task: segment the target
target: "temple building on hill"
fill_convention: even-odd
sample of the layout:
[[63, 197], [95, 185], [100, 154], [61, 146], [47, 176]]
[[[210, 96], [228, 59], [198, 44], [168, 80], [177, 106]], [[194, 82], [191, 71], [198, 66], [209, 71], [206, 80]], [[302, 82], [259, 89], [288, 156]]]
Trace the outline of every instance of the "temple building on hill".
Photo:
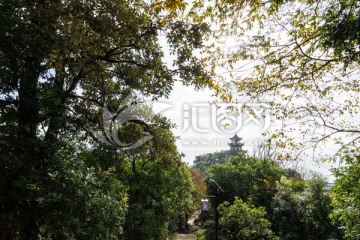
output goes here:
[[245, 143], [241, 143], [242, 138], [238, 137], [236, 133], [235, 134], [233, 137], [230, 138], [231, 143], [230, 141], [229, 145], [230, 147], [230, 151], [239, 152], [247, 152], [243, 150], [242, 147], [244, 144]]

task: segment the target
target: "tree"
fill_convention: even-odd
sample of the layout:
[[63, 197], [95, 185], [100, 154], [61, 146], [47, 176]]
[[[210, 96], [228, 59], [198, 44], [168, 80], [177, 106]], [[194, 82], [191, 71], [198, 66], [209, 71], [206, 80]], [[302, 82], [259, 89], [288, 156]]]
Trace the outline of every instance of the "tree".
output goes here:
[[255, 145], [253, 148], [253, 157], [261, 159], [265, 158], [271, 160], [275, 161], [278, 160], [277, 157], [279, 154], [277, 147], [278, 146], [272, 146], [270, 138], [267, 142], [264, 141], [260, 143]]
[[[47, 182], [52, 181], [51, 173], [58, 166], [65, 168], [61, 175], [69, 174], [75, 179], [68, 179], [75, 184], [72, 189], [84, 188], [88, 194], [92, 193], [92, 187], [78, 181], [85, 174], [92, 174], [94, 170], [88, 170], [65, 162], [76, 162], [81, 143], [90, 146], [97, 140], [93, 135], [94, 130], [102, 129], [102, 110], [105, 105], [113, 112], [132, 90], [138, 91], [139, 95], [156, 98], [168, 95], [176, 79], [199, 88], [210, 82], [203, 63], [192, 52], [202, 46], [202, 36], [208, 29], [206, 24], [198, 24], [181, 18], [186, 4], [181, 1], [162, 2], [158, 1], [97, 0], [85, 1], [24, 1], [0, 0], [0, 68], [1, 74], [0, 91], [1, 193], [1, 220], [7, 222], [1, 230], [0, 237], [15, 239], [38, 239], [46, 225], [53, 224], [52, 229], [59, 225], [46, 219], [51, 218], [40, 199], [46, 196]], [[174, 64], [171, 69], [163, 61], [163, 52], [159, 43], [160, 36], [166, 38], [174, 58]], [[76, 148], [72, 156], [61, 162], [61, 151], [75, 144]], [[125, 210], [126, 204], [121, 197], [119, 209]], [[61, 221], [73, 222], [71, 213]], [[135, 128], [144, 131], [144, 126], [138, 123]], [[77, 219], [85, 226], [87, 218]], [[73, 138], [78, 140], [74, 143], [68, 140]], [[135, 136], [127, 137], [125, 142], [130, 140]], [[63, 210], [57, 208], [60, 217]], [[55, 207], [54, 201], [47, 203]], [[73, 176], [72, 171], [76, 172], [79, 176]], [[62, 177], [58, 177], [55, 181], [61, 181]], [[53, 185], [61, 187], [60, 182]], [[72, 227], [64, 223], [63, 227]]]
[[332, 210], [331, 203], [331, 198], [329, 193], [326, 187], [326, 183], [325, 179], [317, 175], [313, 175], [311, 178], [306, 180], [305, 190], [302, 195], [305, 200], [306, 198], [306, 209], [305, 213], [306, 231], [308, 235], [307, 239], [343, 239], [343, 234], [338, 224], [334, 223], [333, 225], [329, 216]]
[[325, 47], [332, 48], [337, 56], [346, 64], [349, 64], [353, 62], [359, 62], [359, 42], [360, 38], [359, 23], [360, 18], [359, 13], [359, 3], [356, 1], [336, 1], [334, 5], [329, 5], [325, 12], [324, 21], [325, 21], [324, 25], [320, 28], [320, 32], [322, 40], [322, 43]]
[[207, 190], [209, 195], [218, 195], [218, 203], [226, 201], [233, 202], [236, 196], [244, 201], [251, 199], [256, 207], [261, 206], [265, 207], [270, 214], [270, 205], [275, 192], [276, 183], [284, 173], [284, 170], [279, 167], [275, 162], [267, 159], [257, 159], [253, 157], [246, 156], [245, 154], [239, 154], [233, 157], [226, 164], [215, 164], [211, 166], [207, 172], [207, 177], [214, 180], [223, 188], [225, 192], [216, 191], [218, 190], [214, 184], [207, 183]]
[[[50, 239], [118, 239], [123, 233], [123, 228], [125, 221], [125, 214], [127, 206], [127, 199], [126, 186], [118, 179], [113, 175], [111, 169], [96, 169], [92, 166], [88, 164], [90, 158], [96, 158], [85, 149], [75, 157], [69, 150], [58, 155], [57, 164], [48, 171], [49, 178], [42, 178], [43, 182], [35, 184], [31, 186], [35, 190], [31, 204], [34, 204], [36, 208], [46, 212], [42, 218], [37, 221], [39, 228], [39, 237]], [[78, 151], [79, 149], [72, 148], [72, 151]]]
[[192, 194], [193, 200], [193, 205], [196, 206], [196, 209], [200, 209], [201, 208], [200, 203], [201, 205], [201, 201], [206, 195], [206, 182], [205, 184], [206, 175], [202, 172], [194, 168], [189, 168], [190, 173], [192, 177], [192, 181], [194, 188], [194, 190]]
[[[307, 0], [285, 1], [207, 1], [199, 0], [194, 3], [193, 15], [197, 16], [198, 21], [213, 21], [215, 30], [204, 53], [212, 64], [214, 71], [225, 68], [229, 74], [219, 74], [218, 93], [226, 101], [244, 101], [245, 108], [252, 103], [260, 103], [265, 108], [273, 109], [272, 113], [280, 122], [269, 134], [274, 145], [292, 152], [299, 154], [307, 148], [317, 148], [326, 140], [338, 140], [341, 146], [358, 143], [360, 130], [357, 116], [359, 109], [358, 87], [359, 83], [359, 13], [360, 5], [358, 1], [326, 0], [317, 1]], [[293, 122], [298, 123], [295, 128]]]
[[189, 173], [184, 163], [179, 160], [177, 164], [174, 163], [168, 166], [162, 166], [158, 162], [154, 162], [148, 159], [137, 159], [128, 163], [131, 172], [126, 177], [126, 182], [129, 187], [129, 205], [126, 217], [126, 222], [124, 226], [124, 235], [126, 239], [165, 239], [169, 232], [185, 229], [187, 216], [193, 211], [192, 199], [191, 194], [193, 190]]
[[360, 221], [359, 210], [360, 197], [359, 190], [360, 186], [359, 185], [360, 157], [356, 151], [348, 152], [344, 158], [346, 165], [341, 167], [338, 169], [333, 169], [333, 173], [334, 173], [336, 177], [335, 186], [331, 190], [331, 194], [332, 200], [331, 204], [333, 208], [331, 214], [331, 218], [335, 224], [339, 224], [344, 231], [346, 239], [358, 239], [360, 235], [360, 230], [359, 225]]
[[126, 178], [126, 182], [129, 187], [129, 205], [125, 227], [125, 237], [128, 239], [161, 239], [166, 237], [169, 232], [173, 232], [177, 230], [181, 230], [186, 227], [186, 218], [193, 210], [192, 199], [191, 194], [193, 190], [189, 173], [185, 165], [179, 159], [172, 163], [162, 165], [158, 160], [154, 161], [150, 159], [142, 158], [144, 159], [131, 159], [129, 164], [130, 172]]
[[235, 198], [234, 203], [230, 205], [228, 202], [225, 202], [219, 206], [219, 212], [221, 216], [219, 220], [222, 231], [225, 233], [227, 239], [278, 239], [270, 229], [271, 224], [265, 217], [266, 213], [265, 209], [261, 207], [257, 208], [251, 204], [244, 202], [240, 198]]
[[[241, 154], [231, 158], [226, 164], [215, 164], [211, 166], [207, 172], [208, 179], [213, 179], [223, 188], [224, 192], [218, 191], [214, 184], [208, 183], [207, 188], [209, 195], [216, 195], [218, 205], [227, 200], [231, 204], [238, 199], [253, 205], [257, 208], [262, 208], [266, 211], [267, 219], [271, 224], [271, 230], [282, 239], [342, 239], [342, 233], [337, 224], [332, 224], [329, 215], [332, 210], [330, 206], [331, 200], [329, 193], [325, 188], [325, 181], [321, 176], [314, 175], [309, 179], [304, 180], [295, 170], [281, 168], [274, 162], [267, 159], [258, 159]], [[237, 232], [229, 228], [225, 231]]]
[[[151, 128], [152, 130], [152, 138], [146, 142], [140, 147], [126, 151], [122, 150], [115, 150], [107, 145], [101, 145], [91, 151], [92, 158], [87, 157], [87, 164], [93, 168], [111, 172], [111, 176], [119, 181], [126, 187], [127, 205], [121, 238], [130, 239], [162, 239], [167, 237], [168, 233], [180, 230], [186, 227], [186, 219], [188, 214], [193, 211], [192, 195], [193, 187], [190, 174], [186, 165], [181, 160], [182, 155], [177, 150], [175, 143], [175, 138], [170, 131], [171, 123], [163, 117], [155, 116], [154, 123]], [[133, 136], [140, 134], [144, 131], [138, 128], [138, 124], [134, 123], [128, 123], [122, 130]]]
[[274, 197], [271, 205], [273, 214], [272, 215], [273, 231], [282, 239], [342, 239], [342, 233], [338, 230], [336, 225], [332, 225], [329, 216], [331, 209], [330, 205], [331, 199], [329, 194], [325, 188], [325, 181], [318, 176], [313, 176], [311, 179], [305, 180], [293, 178], [294, 179], [288, 179], [284, 176], [277, 184], [277, 192]]
[[[14, 192], [12, 196], [8, 196], [9, 189], [7, 175], [4, 169], [11, 169], [15, 166], [5, 164], [16, 159], [10, 159], [2, 158], [0, 165], [1, 169], [0, 186], [1, 194], [0, 236], [5, 239], [29, 239], [24, 231], [27, 226], [23, 222], [18, 220], [33, 214], [40, 215], [39, 211], [43, 212], [40, 217], [35, 220], [38, 227], [37, 236], [47, 239], [117, 239], [122, 235], [127, 203], [126, 188], [122, 182], [113, 175], [111, 169], [98, 169], [89, 164], [90, 159], [96, 158], [86, 149], [79, 147], [78, 140], [68, 138], [69, 145], [64, 147], [51, 159], [52, 165], [46, 165], [46, 175], [34, 169], [28, 169], [30, 175], [25, 179], [11, 179], [16, 188], [20, 192]], [[27, 191], [26, 199], [32, 212], [24, 212], [21, 200]], [[6, 209], [14, 205], [16, 209]]]
[[207, 153], [206, 153], [202, 155], [196, 156], [194, 162], [194, 168], [199, 170], [205, 173], [210, 166], [217, 163], [219, 164], [223, 164], [227, 162], [230, 158], [231, 156], [235, 156], [237, 153], [233, 151], [219, 151], [221, 152]]
[[273, 199], [272, 206], [273, 213], [272, 220], [274, 224], [274, 231], [281, 237], [285, 239], [300, 239], [305, 236], [305, 228], [303, 222], [303, 212], [304, 208], [303, 204], [298, 202], [302, 198], [298, 198], [296, 194], [303, 191], [304, 187], [304, 183], [303, 180], [289, 180], [283, 177], [282, 177], [280, 181], [277, 186], [277, 192]]

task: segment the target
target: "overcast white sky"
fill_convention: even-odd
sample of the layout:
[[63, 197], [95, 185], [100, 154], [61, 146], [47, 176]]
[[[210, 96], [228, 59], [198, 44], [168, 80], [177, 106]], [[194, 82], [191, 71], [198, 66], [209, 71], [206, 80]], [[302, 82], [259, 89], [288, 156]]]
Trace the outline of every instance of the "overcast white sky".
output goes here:
[[[236, 123], [235, 115], [227, 117], [225, 113], [214, 105], [209, 103], [214, 99], [211, 91], [207, 89], [199, 91], [195, 91], [193, 87], [189, 86], [184, 86], [180, 83], [176, 83], [172, 92], [168, 99], [161, 99], [160, 102], [169, 104], [170, 107], [166, 110], [162, 111], [162, 115], [166, 116], [177, 126], [173, 131], [175, 136], [181, 137], [177, 142], [178, 149], [185, 154], [184, 162], [192, 163], [196, 156], [209, 152], [225, 150], [229, 149], [228, 143], [230, 138], [236, 133], [243, 138], [245, 144], [244, 149], [250, 151], [255, 141], [261, 137], [261, 130], [264, 124], [260, 120], [252, 119], [245, 113], [241, 117], [237, 116], [238, 122]], [[219, 104], [218, 107], [223, 107], [228, 106]], [[224, 130], [222, 126], [228, 126]]]
[[[176, 144], [180, 152], [185, 153], [184, 161], [191, 165], [196, 156], [201, 154], [229, 149], [228, 143], [230, 138], [236, 133], [243, 138], [244, 144], [244, 149], [252, 153], [252, 145], [259, 141], [261, 136], [262, 122], [250, 118], [244, 113], [242, 119], [236, 122], [227, 120], [225, 114], [221, 114], [221, 110], [215, 110], [213, 105], [208, 104], [216, 99], [213, 95], [212, 91], [208, 89], [204, 89], [199, 91], [195, 91], [193, 86], [184, 86], [180, 83], [176, 82], [170, 96], [166, 99], [164, 98], [159, 100], [160, 104], [154, 104], [155, 112], [160, 112], [178, 126], [173, 131], [174, 135], [179, 137]], [[162, 35], [159, 39], [164, 51], [164, 61], [167, 62], [170, 68], [175, 57], [170, 55], [166, 38]], [[229, 127], [223, 131], [219, 131], [227, 122]], [[163, 106], [168, 107], [165, 111]]]

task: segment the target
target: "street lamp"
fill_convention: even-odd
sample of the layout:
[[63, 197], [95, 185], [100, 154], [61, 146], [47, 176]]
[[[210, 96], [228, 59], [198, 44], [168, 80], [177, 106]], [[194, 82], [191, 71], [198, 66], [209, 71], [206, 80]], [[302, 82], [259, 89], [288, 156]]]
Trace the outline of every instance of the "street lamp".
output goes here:
[[[215, 232], [216, 238], [214, 239], [218, 240], [218, 221], [217, 204], [217, 196], [215, 195], [211, 196], [206, 196], [206, 198], [214, 198], [215, 212]], [[204, 211], [208, 211], [208, 200], [206, 199], [202, 200], [201, 201], [201, 210]], [[219, 193], [219, 189], [223, 192], [225, 192], [221, 187], [215, 180], [211, 179], [209, 179], [209, 181], [215, 184], [217, 188], [217, 193]]]
[[219, 189], [223, 192], [225, 192], [221, 187], [215, 180], [211, 179], [208, 180], [212, 182], [217, 186], [217, 190], [219, 190]]

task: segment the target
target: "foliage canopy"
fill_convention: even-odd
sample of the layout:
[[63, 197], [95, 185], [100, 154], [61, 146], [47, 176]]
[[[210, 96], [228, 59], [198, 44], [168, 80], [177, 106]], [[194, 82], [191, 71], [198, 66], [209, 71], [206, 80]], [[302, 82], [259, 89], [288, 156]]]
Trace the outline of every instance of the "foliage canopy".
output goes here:
[[[202, 35], [209, 30], [206, 24], [192, 22], [183, 17], [185, 4], [181, 1], [164, 2], [160, 1], [96, 0], [84, 1], [80, 0], [56, 1], [0, 0], [0, 144], [0, 184], [0, 221], [0, 238], [19, 239], [37, 239], [42, 236], [57, 239], [92, 239], [117, 238], [130, 228], [123, 229], [126, 209], [133, 212], [149, 207], [148, 203], [160, 198], [160, 205], [150, 205], [152, 210], [160, 206], [163, 210], [164, 222], [152, 229], [166, 229], [170, 218], [175, 219], [174, 209], [167, 205], [171, 200], [184, 213], [191, 205], [185, 207], [191, 188], [188, 171], [182, 166], [166, 120], [157, 118], [151, 120], [153, 141], [138, 152], [130, 152], [130, 157], [122, 156], [118, 161], [128, 159], [135, 166], [124, 164], [120, 175], [113, 171], [119, 164], [110, 154], [124, 152], [107, 148], [99, 144], [93, 133], [103, 127], [102, 117], [104, 105], [113, 112], [130, 93], [135, 91], [135, 95], [130, 104], [141, 101], [142, 96], [156, 98], [168, 95], [175, 81], [191, 84], [198, 88], [208, 85], [210, 81], [204, 65], [192, 52], [202, 47]], [[115, 134], [124, 137], [124, 142], [135, 140], [151, 127], [143, 123], [129, 122]], [[165, 63], [161, 41], [166, 42], [175, 59], [172, 66]], [[160, 179], [167, 179], [166, 184], [158, 184], [159, 190], [150, 191], [150, 183], [158, 183]], [[137, 192], [140, 185], [154, 195], [145, 197], [146, 192]], [[137, 194], [147, 199], [143, 206], [136, 198]], [[182, 192], [175, 193], [169, 190], [176, 186], [181, 186]], [[138, 185], [131, 185], [127, 180], [136, 178]], [[91, 147], [102, 153], [100, 157], [91, 151]], [[155, 237], [148, 231], [150, 238]], [[149, 219], [155, 217], [149, 213]]]
[[219, 206], [219, 210], [221, 217], [219, 221], [225, 233], [227, 239], [278, 239], [273, 233], [270, 228], [271, 224], [265, 217], [266, 213], [265, 208], [256, 208], [252, 205], [244, 202], [239, 198], [235, 198], [235, 202], [231, 205], [227, 202], [225, 202]]

